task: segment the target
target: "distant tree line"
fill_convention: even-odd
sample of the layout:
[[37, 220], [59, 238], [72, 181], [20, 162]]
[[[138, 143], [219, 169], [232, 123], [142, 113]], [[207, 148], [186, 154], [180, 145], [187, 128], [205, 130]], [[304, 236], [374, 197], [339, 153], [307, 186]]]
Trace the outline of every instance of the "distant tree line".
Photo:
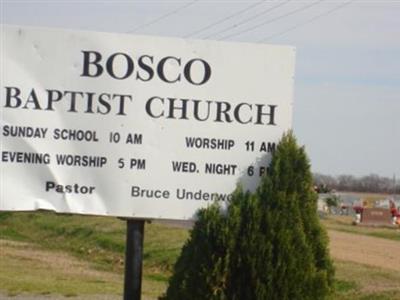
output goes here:
[[317, 173], [313, 173], [314, 181], [314, 185], [318, 187], [322, 191], [326, 192], [332, 190], [354, 192], [361, 192], [384, 193], [391, 193], [400, 194], [400, 180], [395, 180], [394, 178], [382, 177], [375, 174], [371, 174], [366, 176], [358, 177], [351, 175], [342, 175], [334, 176]]

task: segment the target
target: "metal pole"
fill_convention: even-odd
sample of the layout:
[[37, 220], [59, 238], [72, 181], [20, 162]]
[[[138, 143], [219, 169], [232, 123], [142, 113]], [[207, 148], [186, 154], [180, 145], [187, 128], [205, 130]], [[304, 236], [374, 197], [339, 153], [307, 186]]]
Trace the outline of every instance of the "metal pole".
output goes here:
[[127, 235], [126, 240], [125, 263], [125, 270], [124, 293], [124, 300], [140, 300], [141, 298], [142, 269], [143, 251], [144, 225], [145, 221], [143, 220], [127, 219]]

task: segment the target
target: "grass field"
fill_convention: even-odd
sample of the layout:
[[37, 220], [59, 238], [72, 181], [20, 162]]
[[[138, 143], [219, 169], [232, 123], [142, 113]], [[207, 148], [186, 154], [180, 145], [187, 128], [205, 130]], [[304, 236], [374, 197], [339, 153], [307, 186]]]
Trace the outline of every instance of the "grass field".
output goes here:
[[[125, 222], [114, 218], [93, 217], [72, 215], [58, 215], [46, 212], [28, 213], [4, 213], [0, 214], [0, 292], [13, 295], [24, 293], [44, 295], [51, 294], [59, 294], [67, 296], [105, 294], [113, 296], [119, 299], [122, 291], [124, 246], [125, 242]], [[145, 299], [156, 299], [165, 289], [174, 263], [188, 235], [188, 230], [159, 224], [146, 224], [145, 230], [143, 292]], [[336, 292], [330, 299], [352, 299], [367, 300], [400, 299], [400, 272], [368, 266], [347, 261], [335, 261], [337, 272]], [[353, 227], [349, 219], [336, 217], [322, 221], [329, 230], [333, 230], [388, 239], [400, 243], [399, 230]]]
[[[123, 271], [124, 248], [125, 242], [125, 222], [115, 218], [110, 218], [69, 215], [57, 215], [53, 213], [39, 212], [41, 213], [0, 213], [0, 238], [27, 243], [43, 250], [67, 253], [80, 260], [87, 262], [89, 266], [95, 270], [109, 272], [122, 275]], [[145, 229], [144, 262], [144, 292], [151, 296], [157, 296], [163, 292], [175, 260], [179, 253], [182, 246], [188, 235], [188, 230], [153, 224], [146, 224]], [[2, 281], [0, 276], [0, 290], [11, 291], [12, 294], [26, 291], [35, 292], [28, 280], [21, 283], [11, 280]], [[8, 258], [1, 256], [0, 266], [2, 271], [0, 275], [7, 278], [16, 278], [13, 270], [8, 270], [9, 274], [3, 271], [7, 269], [4, 263], [11, 264]], [[62, 290], [62, 294], [74, 294], [72, 284], [70, 289]], [[53, 290], [46, 291], [41, 287], [36, 292], [41, 293], [53, 293]], [[18, 271], [24, 274], [22, 263]], [[28, 264], [27, 269], [36, 272], [36, 268], [31, 268]], [[122, 280], [118, 288], [122, 291]], [[50, 280], [55, 280], [55, 276], [50, 276]], [[104, 282], [100, 282], [99, 286], [103, 286]], [[113, 291], [119, 290], [114, 287]], [[86, 289], [82, 287], [81, 291]]]
[[396, 271], [392, 271], [349, 262], [347, 261], [335, 261], [337, 283], [336, 281], [337, 290], [331, 299], [362, 300], [396, 300], [400, 299], [400, 273]]
[[359, 226], [353, 226], [351, 225], [353, 221], [353, 217], [349, 216], [330, 216], [322, 221], [327, 229], [343, 232], [351, 233], [359, 235], [363, 235], [394, 240], [400, 242], [400, 229], [388, 228], [371, 227]]

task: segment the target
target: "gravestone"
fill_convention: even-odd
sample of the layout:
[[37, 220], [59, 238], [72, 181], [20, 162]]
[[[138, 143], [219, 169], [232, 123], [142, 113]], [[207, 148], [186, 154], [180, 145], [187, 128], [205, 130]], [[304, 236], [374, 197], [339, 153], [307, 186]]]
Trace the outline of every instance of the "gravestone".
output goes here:
[[366, 225], [392, 225], [392, 216], [390, 210], [385, 208], [364, 208], [362, 213], [361, 220], [361, 224]]

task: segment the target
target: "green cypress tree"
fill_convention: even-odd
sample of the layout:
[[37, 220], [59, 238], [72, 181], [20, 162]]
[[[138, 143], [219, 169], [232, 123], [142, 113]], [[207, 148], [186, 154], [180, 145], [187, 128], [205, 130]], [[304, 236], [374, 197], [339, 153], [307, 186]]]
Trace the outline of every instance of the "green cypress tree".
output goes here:
[[220, 209], [216, 204], [206, 209], [201, 209], [197, 215], [197, 220], [191, 232], [188, 240], [182, 249], [181, 254], [174, 267], [174, 273], [169, 283], [169, 286], [166, 295], [160, 299], [191, 299], [195, 300], [214, 299], [228, 299], [225, 297], [226, 283], [226, 277], [228, 273], [227, 266], [227, 257], [228, 253], [227, 239], [228, 235], [226, 219], [224, 215], [220, 213]]
[[[269, 175], [264, 178], [257, 192], [266, 211], [271, 213], [272, 224], [268, 225], [277, 229], [274, 238], [274, 253], [278, 253], [273, 260], [274, 266], [273, 274], [280, 277], [272, 279], [278, 287], [284, 278], [283, 286], [289, 287], [283, 290], [296, 292], [295, 299], [323, 299], [333, 287], [334, 268], [327, 249], [328, 241], [326, 233], [320, 224], [317, 212], [317, 196], [314, 192], [309, 162], [303, 147], [298, 147], [296, 140], [291, 132], [281, 139], [270, 165]], [[286, 299], [286, 295], [275, 288], [276, 296], [270, 295], [267, 299]], [[288, 260], [287, 264], [279, 264], [278, 260]], [[284, 243], [285, 239], [289, 240], [290, 246]], [[292, 259], [296, 260], [295, 264], [290, 263]]]
[[244, 193], [239, 188], [228, 210], [227, 220], [231, 242], [229, 245], [229, 258], [226, 296], [230, 299], [265, 299], [264, 295], [267, 289], [265, 282], [268, 281], [268, 275], [265, 271], [269, 269], [268, 264], [271, 253], [271, 244], [266, 238], [266, 228], [262, 225], [263, 212], [260, 208], [259, 198], [248, 193]]
[[239, 300], [274, 299], [278, 300], [293, 299], [324, 299], [332, 287], [334, 270], [327, 248], [327, 236], [320, 224], [317, 214], [317, 198], [312, 189], [312, 180], [309, 163], [303, 148], [299, 148], [291, 132], [283, 136], [273, 156], [268, 175], [263, 178], [256, 193], [252, 194], [243, 192], [239, 187], [226, 213], [222, 214], [217, 205], [200, 211], [196, 222], [177, 262], [166, 295], [164, 299], [220, 299]]

